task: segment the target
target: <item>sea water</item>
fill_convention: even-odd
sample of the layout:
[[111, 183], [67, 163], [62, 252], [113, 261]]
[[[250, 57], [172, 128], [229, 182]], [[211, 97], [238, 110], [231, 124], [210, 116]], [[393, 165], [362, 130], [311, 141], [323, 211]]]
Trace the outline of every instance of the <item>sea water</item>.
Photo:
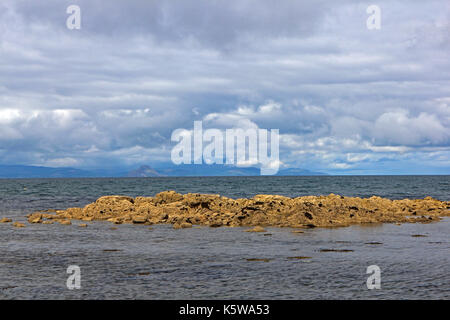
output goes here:
[[[450, 218], [445, 218], [441, 222], [425, 224], [381, 224], [368, 226], [360, 225], [331, 229], [308, 229], [301, 233], [292, 233], [290, 228], [269, 228], [263, 233], [247, 233], [245, 228], [219, 228], [199, 227], [175, 230], [169, 225], [118, 225], [114, 231], [110, 222], [90, 222], [87, 228], [79, 228], [77, 220], [70, 226], [59, 225], [27, 224], [25, 228], [14, 228], [9, 224], [0, 224], [0, 299], [450, 299]], [[164, 190], [174, 190], [178, 192], [218, 193], [232, 198], [251, 197], [257, 194], [278, 194], [292, 197], [306, 195], [325, 195], [332, 193], [348, 196], [369, 197], [373, 195], [395, 199], [432, 197], [446, 201], [450, 200], [450, 176], [319, 176], [315, 177], [228, 177], [142, 178], [56, 179], [0, 179], [0, 218], [8, 217], [16, 221], [26, 221], [25, 215], [37, 210], [81, 207], [104, 195], [152, 196]], [[367, 266], [376, 265], [381, 269], [381, 288], [369, 290], [367, 286]], [[70, 290], [67, 286], [67, 268], [72, 264], [80, 267], [81, 288]]]

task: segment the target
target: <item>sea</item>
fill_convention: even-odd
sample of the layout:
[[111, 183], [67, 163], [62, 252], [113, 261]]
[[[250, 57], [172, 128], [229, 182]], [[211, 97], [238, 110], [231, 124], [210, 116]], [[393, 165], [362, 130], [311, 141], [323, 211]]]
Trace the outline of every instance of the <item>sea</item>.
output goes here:
[[57, 224], [47, 225], [26, 223], [26, 214], [39, 210], [81, 207], [105, 195], [152, 196], [164, 190], [174, 190], [181, 193], [214, 193], [234, 198], [251, 197], [257, 194], [276, 194], [294, 197], [308, 195], [327, 195], [331, 193], [347, 196], [368, 197], [375, 195], [392, 199], [431, 197], [450, 202], [450, 176], [320, 176], [284, 177], [266, 176], [262, 177], [205, 177], [42, 179], [0, 179], [0, 219], [6, 217], [25, 222], [26, 228], [13, 228], [10, 223], [0, 224], [0, 299], [266, 299], [440, 299], [450, 300], [450, 218], [430, 224], [391, 224], [355, 225], [350, 227], [305, 229], [303, 233], [293, 233], [291, 228], [267, 228], [267, 232], [259, 233], [243, 232], [248, 228], [220, 228], [196, 227], [189, 229], [174, 230], [170, 225], [114, 225], [108, 222], [89, 222], [86, 228], [79, 227], [80, 222], [75, 221], [69, 226]]

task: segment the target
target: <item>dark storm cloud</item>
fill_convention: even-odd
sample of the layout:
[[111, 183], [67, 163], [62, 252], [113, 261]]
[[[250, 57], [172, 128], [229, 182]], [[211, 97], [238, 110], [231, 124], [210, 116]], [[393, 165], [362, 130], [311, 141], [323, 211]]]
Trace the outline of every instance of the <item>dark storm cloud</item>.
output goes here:
[[76, 4], [83, 10], [83, 27], [88, 33], [101, 34], [108, 36], [128, 37], [132, 35], [151, 35], [160, 41], [178, 41], [192, 38], [202, 43], [219, 47], [226, 46], [238, 40], [250, 41], [255, 37], [285, 37], [311, 34], [323, 15], [327, 7], [325, 1], [304, 1], [248, 0], [244, 1], [236, 0], [127, 0], [94, 1], [88, 0], [58, 0], [36, 1], [18, 0], [15, 4], [16, 11], [31, 23], [51, 25], [60, 29], [64, 28], [65, 17], [61, 15], [69, 5]]

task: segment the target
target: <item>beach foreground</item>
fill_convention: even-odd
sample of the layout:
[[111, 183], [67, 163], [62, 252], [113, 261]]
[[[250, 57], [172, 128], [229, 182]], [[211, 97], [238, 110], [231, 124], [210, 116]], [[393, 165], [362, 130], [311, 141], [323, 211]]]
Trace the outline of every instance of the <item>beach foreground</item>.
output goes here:
[[189, 193], [183, 195], [174, 191], [164, 191], [152, 197], [104, 196], [82, 208], [69, 208], [65, 210], [51, 210], [35, 212], [27, 216], [30, 223], [53, 223], [70, 224], [72, 219], [77, 220], [89, 221], [98, 220], [109, 221], [115, 224], [172, 224], [174, 228], [187, 228], [197, 225], [216, 227], [226, 226], [235, 227], [241, 226], [250, 227], [257, 227], [252, 231], [264, 231], [263, 227], [284, 227], [303, 228], [326, 227], [342, 227], [355, 224], [374, 223], [392, 223], [415, 222], [426, 223], [438, 221], [444, 216], [450, 216], [450, 202], [437, 200], [430, 197], [422, 199], [414, 199], [392, 200], [375, 196], [368, 198], [348, 197], [332, 194], [325, 196], [306, 196], [293, 198], [277, 195], [258, 195], [248, 199], [234, 199], [212, 194], [197, 194]]

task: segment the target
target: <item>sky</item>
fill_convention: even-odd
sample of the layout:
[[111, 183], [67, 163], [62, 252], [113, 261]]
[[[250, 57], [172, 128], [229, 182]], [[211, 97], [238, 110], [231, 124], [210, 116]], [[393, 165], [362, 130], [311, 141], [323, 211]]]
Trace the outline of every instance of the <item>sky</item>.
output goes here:
[[[203, 121], [203, 128], [246, 128], [279, 129], [281, 168], [297, 167], [334, 174], [450, 174], [450, 2], [446, 0], [321, 1], [277, 0], [204, 0], [97, 1], [89, 0], [1, 0], [0, 5], [0, 164], [12, 164], [85, 168], [131, 168], [146, 164], [158, 166], [171, 162], [170, 153], [175, 144], [171, 139], [172, 131], [182, 128], [192, 129], [195, 121]], [[78, 5], [81, 10], [81, 29], [68, 29], [66, 25], [69, 5]], [[381, 11], [380, 29], [368, 30], [366, 23], [370, 15], [365, 11], [369, 5], [377, 5]]]

